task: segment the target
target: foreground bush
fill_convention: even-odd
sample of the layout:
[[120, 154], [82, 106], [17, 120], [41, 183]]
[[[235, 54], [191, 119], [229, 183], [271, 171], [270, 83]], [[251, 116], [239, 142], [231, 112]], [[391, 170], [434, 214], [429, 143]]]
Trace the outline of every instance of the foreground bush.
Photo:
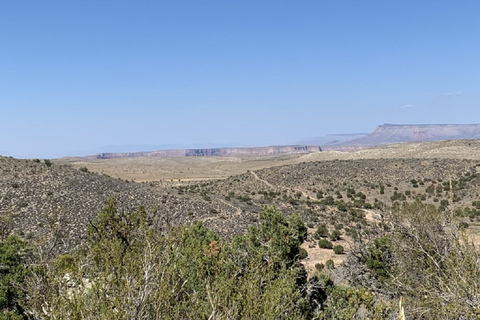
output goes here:
[[74, 254], [58, 256], [53, 263], [37, 267], [30, 280], [31, 292], [47, 287], [51, 290], [43, 290], [41, 295], [32, 296], [28, 306], [32, 314], [39, 319], [98, 319], [98, 314], [103, 319], [209, 319], [218, 318], [241, 319], [309, 319], [313, 309], [302, 289], [306, 282], [304, 268], [297, 263], [300, 247], [307, 230], [297, 215], [287, 219], [274, 209], [266, 208], [260, 215], [262, 223], [257, 227], [253, 227], [247, 235], [236, 237], [231, 244], [224, 242], [213, 232], [199, 222], [189, 227], [179, 227], [163, 236], [148, 226], [146, 211], [142, 209], [129, 213], [117, 209], [115, 201], [111, 199], [92, 224], [88, 232], [88, 243]]
[[[249, 232], [228, 242], [223, 241], [212, 231], [199, 222], [187, 227], [178, 227], [162, 234], [150, 226], [147, 212], [143, 208], [130, 212], [117, 208], [116, 200], [110, 199], [104, 208], [91, 223], [85, 244], [70, 254], [54, 255], [51, 247], [36, 246], [34, 252], [25, 241], [13, 236], [0, 243], [1, 264], [0, 298], [1, 308], [0, 319], [235, 319], [350, 319], [361, 310], [363, 315], [373, 319], [385, 319], [389, 310], [382, 301], [372, 300], [372, 293], [365, 289], [337, 287], [320, 269], [315, 276], [308, 280], [304, 267], [298, 262], [305, 254], [299, 247], [307, 235], [305, 226], [297, 214], [287, 219], [273, 208], [265, 208], [259, 215], [261, 223], [250, 228]], [[333, 260], [327, 260], [326, 271], [334, 270]]]
[[[350, 261], [346, 263], [348, 272], [354, 272], [352, 280], [365, 287], [398, 300], [403, 296], [406, 317], [414, 319], [480, 319], [480, 253], [478, 247], [460, 230], [449, 212], [444, 212], [433, 206], [416, 202], [409, 204], [405, 204], [393, 212], [389, 219], [389, 232], [369, 242], [364, 242], [362, 247], [358, 242]], [[357, 276], [370, 272], [374, 277]], [[360, 283], [359, 279], [368, 279]], [[362, 270], [362, 265], [367, 268]]]
[[13, 235], [0, 242], [0, 319], [23, 319], [24, 311], [21, 304], [24, 299], [24, 293], [22, 289], [24, 282], [26, 271], [26, 261], [31, 253], [28, 243]]

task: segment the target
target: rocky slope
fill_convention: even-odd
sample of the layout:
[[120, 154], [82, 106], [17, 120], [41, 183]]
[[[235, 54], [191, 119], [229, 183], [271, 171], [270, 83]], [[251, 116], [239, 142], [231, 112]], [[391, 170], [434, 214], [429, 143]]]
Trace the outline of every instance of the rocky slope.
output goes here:
[[202, 149], [188, 149], [168, 150], [164, 150], [145, 152], [123, 153], [101, 153], [97, 155], [97, 159], [127, 158], [125, 157], [168, 157], [172, 156], [177, 157], [186, 156], [184, 157], [193, 156], [257, 156], [274, 155], [298, 153], [312, 153], [321, 151], [320, 146], [306, 145], [294, 145], [292, 146], [276, 146], [264, 147], [242, 148], [224, 148]]
[[[56, 237], [62, 241], [56, 245], [63, 250], [71, 248], [84, 239], [86, 228], [103, 207], [107, 198], [114, 196], [122, 210], [134, 210], [143, 205], [149, 213], [151, 221], [159, 230], [180, 224], [184, 224], [197, 220], [202, 220], [209, 226], [215, 228], [222, 234], [229, 233], [234, 229], [245, 230], [247, 225], [243, 217], [233, 217], [229, 220], [217, 218], [220, 216], [232, 216], [238, 209], [219, 201], [213, 201], [201, 195], [182, 195], [170, 186], [154, 186], [144, 183], [136, 183], [112, 178], [108, 176], [77, 169], [67, 165], [52, 164], [48, 161], [32, 160], [22, 160], [0, 157], [0, 236], [9, 230], [32, 238]], [[5, 221], [9, 216], [12, 221], [6, 226]]]

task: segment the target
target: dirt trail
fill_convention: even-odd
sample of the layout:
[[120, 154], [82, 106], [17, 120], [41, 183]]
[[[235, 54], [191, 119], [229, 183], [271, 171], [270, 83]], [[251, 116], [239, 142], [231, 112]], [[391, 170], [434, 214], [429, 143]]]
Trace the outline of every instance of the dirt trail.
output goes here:
[[271, 188], [275, 188], [272, 184], [265, 180], [260, 178], [254, 171], [250, 171], [250, 172], [254, 177], [257, 180], [263, 183]]
[[[276, 187], [267, 181], [259, 177], [256, 172], [252, 171], [250, 171], [250, 172], [256, 180], [260, 181], [261, 182], [269, 187], [273, 189], [276, 189]], [[299, 191], [302, 195], [302, 196], [306, 198], [310, 195], [304, 190], [300, 189], [293, 189], [295, 191]]]
[[222, 199], [219, 199], [219, 201], [232, 208], [236, 210], [235, 211], [234, 215], [239, 216], [241, 215], [242, 211], [243, 210], [233, 205]]
[[370, 222], [377, 222], [382, 221], [382, 218], [380, 214], [374, 210], [366, 209], [364, 209], [366, 215], [365, 216], [366, 220]]

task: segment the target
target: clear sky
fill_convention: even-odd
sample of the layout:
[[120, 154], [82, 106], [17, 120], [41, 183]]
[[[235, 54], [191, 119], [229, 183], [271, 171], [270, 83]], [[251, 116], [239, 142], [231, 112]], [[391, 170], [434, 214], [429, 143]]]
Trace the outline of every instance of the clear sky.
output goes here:
[[102, 151], [111, 145], [158, 146], [167, 144], [192, 146], [203, 144], [256, 146], [294, 143], [302, 139], [333, 133], [369, 132], [382, 123], [480, 123], [480, 1], [375, 1], [196, 0], [153, 1], [99, 0], [1, 0], [0, 8], [0, 154], [18, 157], [56, 157]]

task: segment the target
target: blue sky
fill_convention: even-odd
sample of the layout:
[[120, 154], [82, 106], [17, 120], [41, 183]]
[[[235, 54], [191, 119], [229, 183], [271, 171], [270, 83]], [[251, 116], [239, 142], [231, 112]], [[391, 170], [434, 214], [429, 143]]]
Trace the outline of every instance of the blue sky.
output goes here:
[[480, 1], [288, 1], [276, 0], [106, 1], [98, 0], [18, 1], [2, 0], [0, 7], [0, 154], [18, 157], [52, 157], [99, 152], [111, 146], [212, 145], [236, 145], [253, 146], [295, 143], [301, 139], [333, 133], [369, 132], [382, 123], [478, 123], [480, 118]]

